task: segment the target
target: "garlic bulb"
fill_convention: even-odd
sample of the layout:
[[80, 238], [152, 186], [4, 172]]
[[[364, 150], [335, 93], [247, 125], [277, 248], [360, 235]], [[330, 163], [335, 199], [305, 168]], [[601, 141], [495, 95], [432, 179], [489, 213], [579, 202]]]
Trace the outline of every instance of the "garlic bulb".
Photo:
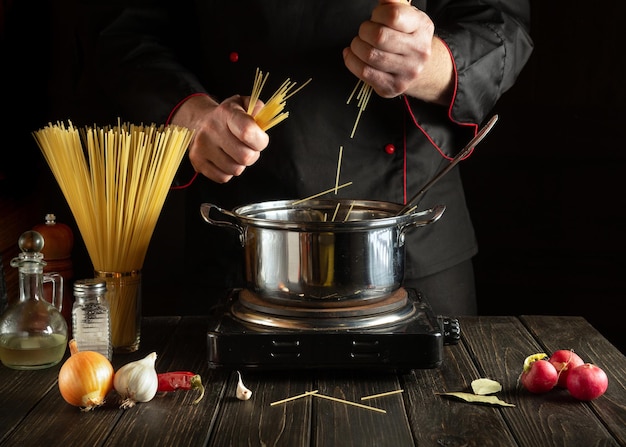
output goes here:
[[250, 399], [252, 395], [252, 391], [245, 387], [243, 383], [241, 375], [239, 371], [237, 371], [239, 379], [238, 378], [238, 383], [236, 391], [236, 397], [240, 400], [248, 400]]
[[121, 408], [129, 408], [134, 406], [138, 402], [148, 402], [156, 395], [158, 386], [158, 378], [155, 366], [157, 354], [154, 352], [140, 360], [129, 363], [123, 366], [115, 373], [114, 380], [114, 388], [122, 399]]

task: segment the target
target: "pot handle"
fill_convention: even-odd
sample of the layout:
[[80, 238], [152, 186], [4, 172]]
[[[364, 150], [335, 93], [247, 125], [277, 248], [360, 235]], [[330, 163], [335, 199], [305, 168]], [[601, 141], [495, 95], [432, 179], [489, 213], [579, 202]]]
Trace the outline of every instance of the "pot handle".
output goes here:
[[[200, 211], [201, 215], [206, 222], [218, 226], [233, 228], [239, 233], [239, 238], [242, 248], [245, 244], [244, 237], [244, 227], [240, 224], [239, 220], [235, 214], [210, 203], [203, 203], [200, 207]], [[212, 213], [217, 215], [219, 217], [211, 217]]]
[[425, 210], [419, 211], [406, 215], [407, 219], [400, 225], [400, 230], [403, 232], [410, 227], [419, 227], [427, 225], [432, 223], [438, 220], [443, 214], [446, 208], [446, 205], [437, 205], [432, 208]]

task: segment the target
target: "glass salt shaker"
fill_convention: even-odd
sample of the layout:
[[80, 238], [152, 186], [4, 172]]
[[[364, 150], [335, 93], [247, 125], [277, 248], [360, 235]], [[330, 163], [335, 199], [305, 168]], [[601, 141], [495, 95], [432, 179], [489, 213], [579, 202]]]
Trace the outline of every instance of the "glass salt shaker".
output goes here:
[[105, 297], [106, 291], [106, 280], [95, 278], [78, 280], [74, 282], [74, 302], [72, 312], [72, 325], [73, 335], [79, 351], [94, 351], [100, 353], [110, 360], [112, 359], [112, 352], [110, 318], [110, 307]]

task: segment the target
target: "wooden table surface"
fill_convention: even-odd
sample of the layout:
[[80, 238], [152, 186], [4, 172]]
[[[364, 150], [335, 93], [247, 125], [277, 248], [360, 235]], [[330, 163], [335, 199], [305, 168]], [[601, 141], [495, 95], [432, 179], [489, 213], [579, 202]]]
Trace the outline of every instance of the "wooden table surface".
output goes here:
[[[237, 374], [233, 371], [209, 369], [206, 350], [206, 319], [202, 317], [156, 317], [143, 319], [141, 350], [132, 354], [114, 355], [114, 369], [154, 351], [158, 354], [157, 371], [190, 370], [201, 374], [206, 387], [205, 397], [196, 406], [191, 403], [198, 395], [196, 391], [160, 394], [150, 401], [125, 410], [120, 410], [115, 393], [110, 395], [106, 404], [90, 412], [83, 412], [63, 401], [58, 389], [57, 378], [60, 365], [40, 371], [16, 371], [0, 365], [0, 445], [5, 446], [289, 446], [481, 446], [626, 446], [626, 358], [583, 318], [551, 316], [460, 317], [461, 339], [459, 344], [444, 347], [444, 363], [438, 368], [395, 373], [359, 371], [244, 372], [243, 381], [253, 393], [251, 400], [241, 401], [235, 397]], [[583, 359], [601, 366], [609, 376], [609, 388], [603, 396], [591, 402], [576, 401], [564, 390], [554, 390], [544, 395], [533, 395], [520, 388], [518, 379], [525, 356], [538, 352], [550, 352], [562, 348], [575, 350]], [[504, 388], [497, 396], [515, 407], [472, 404], [437, 394], [443, 392], [470, 391], [471, 380], [486, 377], [499, 381]], [[363, 396], [401, 389], [400, 393], [372, 400], [367, 403], [387, 411], [382, 413], [343, 403], [309, 396], [277, 405], [270, 403], [313, 390], [325, 395], [356, 402]]]

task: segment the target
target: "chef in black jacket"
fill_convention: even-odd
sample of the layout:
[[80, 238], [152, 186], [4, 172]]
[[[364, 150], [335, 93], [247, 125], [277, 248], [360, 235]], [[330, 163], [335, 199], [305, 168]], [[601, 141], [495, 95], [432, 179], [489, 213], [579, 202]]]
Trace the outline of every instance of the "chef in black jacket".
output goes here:
[[[100, 34], [98, 44], [99, 72], [102, 85], [123, 121], [172, 123], [196, 130], [187, 161], [196, 174], [188, 189], [186, 224], [187, 300], [206, 300], [207, 288], [242, 286], [242, 254], [237, 233], [205, 223], [199, 216], [199, 205], [208, 201], [226, 209], [268, 200], [305, 198], [335, 186], [339, 149], [343, 147], [341, 181], [353, 184], [338, 191], [337, 197], [405, 203], [471, 139], [503, 93], [513, 85], [533, 49], [529, 31], [529, 3], [522, 0], [417, 0], [410, 4], [403, 0], [251, 0], [227, 1], [197, 0], [153, 1], [130, 3]], [[444, 215], [435, 223], [407, 232], [405, 286], [422, 290], [436, 313], [451, 315], [475, 314], [477, 309], [471, 258], [477, 253], [477, 245], [457, 166], [425, 194], [417, 206], [422, 210], [440, 204], [447, 206]], [[288, 119], [264, 133], [245, 112], [257, 68], [269, 75], [260, 97], [264, 101], [287, 79], [307, 86], [287, 100]], [[375, 89], [351, 136], [359, 110], [355, 100], [347, 101], [360, 78]]]

